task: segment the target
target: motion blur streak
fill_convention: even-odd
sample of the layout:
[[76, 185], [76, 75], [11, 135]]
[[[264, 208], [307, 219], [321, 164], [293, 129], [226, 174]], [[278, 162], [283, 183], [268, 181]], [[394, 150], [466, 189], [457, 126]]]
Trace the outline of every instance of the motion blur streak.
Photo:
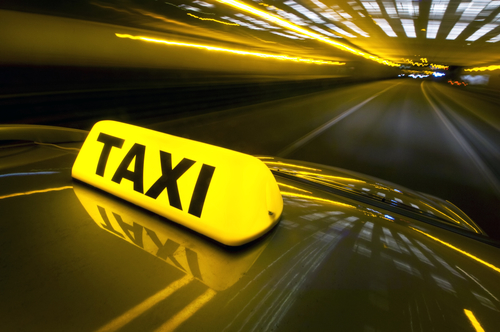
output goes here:
[[102, 332], [115, 331], [121, 328], [146, 311], [158, 303], [166, 298], [179, 289], [193, 280], [193, 276], [187, 275], [182, 278], [172, 283], [165, 288], [142, 302], [115, 319], [106, 325], [97, 330], [96, 332]]
[[285, 166], [291, 166], [295, 168], [306, 169], [316, 171], [322, 171], [319, 169], [311, 168], [303, 166], [299, 166], [297, 165], [280, 162], [268, 162], [264, 161], [265, 164], [268, 165], [274, 165], [287, 167]]
[[204, 45], [184, 43], [151, 38], [142, 36], [131, 36], [133, 35], [115, 33], [116, 36], [120, 38], [127, 38], [135, 40], [140, 40], [149, 42], [160, 43], [169, 45], [189, 47], [205, 49], [211, 51], [217, 51], [231, 53], [241, 55], [248, 55], [260, 57], [265, 58], [271, 58], [279, 60], [285, 60], [297, 62], [303, 62], [315, 64], [341, 65], [345, 65], [345, 63], [329, 61], [309, 59], [306, 59], [298, 57], [290, 57], [283, 55], [275, 55], [260, 53], [229, 49]]
[[274, 15], [265, 12], [235, 0], [218, 0], [218, 1], [255, 15], [283, 27], [328, 44], [344, 51], [352, 53], [373, 61], [390, 66], [399, 67], [400, 65], [388, 60], [385, 60], [377, 57], [357, 50], [341, 43], [333, 41], [326, 37], [316, 33], [307, 30], [293, 24]]
[[454, 250], [475, 260], [480, 263], [500, 273], [500, 268], [497, 267], [473, 255], [456, 247], [429, 234], [413, 227], [409, 226], [412, 229], [436, 241], [444, 245], [445, 245]]
[[[471, 225], [457, 214], [453, 211], [445, 206], [443, 206], [445, 209], [457, 217], [470, 227], [477, 233], [481, 233], [481, 232]], [[452, 204], [451, 202], [448, 203]]]
[[477, 67], [468, 69], [464, 69], [464, 71], [470, 71], [468, 72], [477, 71], [491, 71], [495, 70], [500, 69], [500, 65], [489, 65], [491, 66], [481, 67]]
[[65, 147], [58, 145], [49, 143], [33, 142], [38, 145], [52, 146], [60, 149], [67, 150], [80, 151], [80, 149], [78, 148], [73, 148]]
[[209, 18], [205, 18], [199, 17], [190, 13], [189, 13], [186, 15], [205, 21], [212, 21], [218, 23], [225, 24], [223, 25], [239, 26], [239, 24], [235, 23], [231, 23], [217, 20], [215, 19]]
[[319, 176], [319, 177], [331, 179], [336, 180], [340, 180], [349, 182], [366, 183], [366, 181], [354, 179], [352, 178], [341, 177], [328, 175], [318, 174], [319, 173], [304, 172], [300, 171], [302, 172], [297, 172], [298, 175], [315, 176]]
[[[460, 222], [459, 221], [440, 211], [429, 205], [424, 202], [420, 202], [429, 208], [442, 215], [448, 218], [454, 222], [458, 224], [460, 224]], [[457, 215], [452, 211], [448, 209], [451, 212], [453, 212], [454, 215]], [[477, 232], [475, 228], [473, 228], [475, 232], [476, 231]], [[470, 226], [468, 223], [466, 224]], [[461, 218], [460, 218], [460, 219], [464, 220]]]
[[276, 183], [280, 186], [282, 186], [296, 190], [309, 193], [310, 194], [312, 194], [312, 192], [299, 188], [289, 185], [278, 182]]
[[40, 193], [44, 193], [54, 191], [58, 191], [67, 189], [71, 189], [74, 187], [70, 186], [63, 186], [65, 187], [50, 188], [41, 190], [37, 190], [26, 192], [17, 193], [1, 196], [0, 195], [0, 199], [10, 198], [12, 197], [28, 195]]
[[478, 332], [484, 332], [484, 330], [477, 320], [471, 310], [464, 309], [464, 311], [467, 316], [476, 330]]
[[307, 195], [299, 194], [288, 192], [281, 191], [280, 193], [284, 196], [289, 196], [291, 197], [304, 198], [319, 201], [329, 203], [335, 205], [351, 208], [355, 208], [355, 207], [351, 205], [338, 202], [313, 196]]
[[209, 289], [206, 291], [187, 306], [164, 324], [158, 328], [155, 332], [173, 331], [174, 330], [185, 321], [193, 315], [216, 295], [216, 291]]

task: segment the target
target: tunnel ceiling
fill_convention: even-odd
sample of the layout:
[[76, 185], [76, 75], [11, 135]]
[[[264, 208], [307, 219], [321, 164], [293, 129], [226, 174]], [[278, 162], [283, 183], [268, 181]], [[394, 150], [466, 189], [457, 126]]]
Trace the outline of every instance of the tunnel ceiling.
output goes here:
[[83, 1], [77, 2], [47, 1], [42, 3], [35, 1], [26, 1], [21, 5], [14, 1], [6, 0], [1, 8], [49, 14], [102, 22], [148, 30], [150, 38], [248, 51], [334, 61], [354, 61], [363, 57], [382, 62], [427, 67], [433, 65], [475, 67], [500, 63], [500, 1], [456, 1], [450, 0], [414, 1], [306, 0], [253, 0], [201, 0]]

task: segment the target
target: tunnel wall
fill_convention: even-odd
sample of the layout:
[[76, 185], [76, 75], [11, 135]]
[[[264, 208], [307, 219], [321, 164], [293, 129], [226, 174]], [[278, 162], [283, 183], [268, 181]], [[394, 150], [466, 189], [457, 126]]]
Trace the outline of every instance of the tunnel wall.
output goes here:
[[[2, 47], [0, 54], [0, 69], [2, 73], [0, 88], [5, 93], [33, 91], [37, 89], [80, 89], [131, 86], [141, 86], [145, 87], [159, 83], [172, 85], [201, 84], [224, 82], [298, 81], [315, 80], [358, 81], [388, 78], [397, 76], [395, 69], [366, 60], [344, 61], [341, 65], [317, 64], [274, 59], [216, 51], [200, 48], [182, 46], [117, 37], [116, 33], [137, 36], [145, 35], [160, 39], [165, 38], [162, 34], [139, 29], [67, 18], [0, 10], [0, 20], [4, 29], [0, 29], [0, 43]], [[187, 43], [204, 44], [204, 40], [183, 36], [182, 40]]]

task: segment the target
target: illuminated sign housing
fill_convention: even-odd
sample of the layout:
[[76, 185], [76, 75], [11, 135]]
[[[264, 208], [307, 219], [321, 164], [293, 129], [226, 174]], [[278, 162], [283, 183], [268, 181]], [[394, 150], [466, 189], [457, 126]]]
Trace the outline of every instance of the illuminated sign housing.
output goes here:
[[101, 121], [94, 125], [83, 145], [73, 166], [72, 173], [73, 178], [87, 183], [196, 231], [224, 244], [234, 246], [245, 244], [263, 235], [277, 223], [283, 208], [283, 203], [278, 186], [271, 172], [263, 162], [253, 156], [127, 124], [111, 121]]

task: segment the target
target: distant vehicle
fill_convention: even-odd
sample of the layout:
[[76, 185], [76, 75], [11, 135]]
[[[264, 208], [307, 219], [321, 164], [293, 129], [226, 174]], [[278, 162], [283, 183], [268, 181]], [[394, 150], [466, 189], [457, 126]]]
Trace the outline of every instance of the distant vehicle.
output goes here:
[[[270, 157], [258, 157], [255, 165], [264, 164], [263, 177], [253, 175], [246, 164], [236, 164], [226, 173], [209, 169], [203, 158], [212, 158], [200, 144], [188, 168], [187, 156], [166, 155], [169, 149], [183, 148], [161, 144], [150, 149], [158, 140], [144, 139], [145, 155], [131, 149], [141, 144], [143, 136], [120, 130], [124, 143], [83, 131], [55, 127], [2, 125], [0, 129], [0, 144], [1, 277], [2, 311], [0, 329], [4, 331], [406, 331], [496, 331], [500, 325], [500, 246], [464, 213], [450, 202], [385, 181], [347, 170], [304, 162]], [[200, 224], [210, 209], [222, 216], [216, 226], [245, 235], [246, 228], [234, 229], [234, 225], [254, 225], [240, 223], [245, 217], [234, 212], [252, 205], [275, 206], [264, 214], [270, 219], [269, 229], [247, 243], [239, 245], [224, 245], [206, 229], [197, 231], [182, 220], [170, 220], [149, 209], [128, 202], [131, 190], [168, 209], [193, 215], [193, 183], [197, 191], [204, 193], [203, 203], [197, 203]], [[246, 189], [264, 183], [265, 193], [255, 196], [251, 190], [212, 193], [212, 185], [233, 172], [244, 179]], [[123, 189], [123, 193], [109, 195], [106, 183], [102, 190], [72, 177], [76, 156], [89, 173]], [[90, 159], [83, 151], [93, 143], [100, 147], [96, 159]], [[282, 212], [272, 201], [274, 186], [279, 190]], [[154, 197], [148, 181], [161, 184]], [[208, 182], [198, 185], [203, 168]], [[148, 179], [151, 167], [162, 171]], [[227, 207], [221, 197], [232, 200], [232, 206]], [[179, 201], [173, 205], [174, 193], [179, 193]], [[227, 188], [238, 187], [238, 183], [230, 182]], [[231, 160], [222, 160], [223, 165], [232, 165]], [[136, 185], [144, 179], [142, 189]]]

